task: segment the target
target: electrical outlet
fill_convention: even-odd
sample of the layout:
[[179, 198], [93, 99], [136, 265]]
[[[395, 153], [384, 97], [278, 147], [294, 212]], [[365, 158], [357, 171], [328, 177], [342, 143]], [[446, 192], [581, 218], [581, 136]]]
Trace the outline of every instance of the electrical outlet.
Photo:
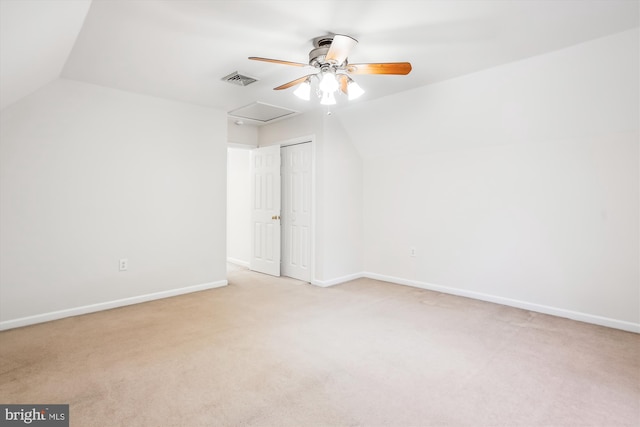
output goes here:
[[119, 262], [119, 271], [127, 271], [128, 267], [128, 259], [120, 259]]
[[411, 257], [415, 257], [416, 255], [416, 248], [414, 247], [410, 247], [410, 255]]

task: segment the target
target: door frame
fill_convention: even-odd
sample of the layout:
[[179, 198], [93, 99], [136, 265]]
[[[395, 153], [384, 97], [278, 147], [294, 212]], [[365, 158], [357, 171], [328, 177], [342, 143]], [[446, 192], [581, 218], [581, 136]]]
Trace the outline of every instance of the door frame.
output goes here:
[[271, 145], [279, 145], [281, 149], [283, 147], [305, 143], [311, 143], [311, 191], [310, 200], [311, 204], [310, 245], [310, 261], [310, 279], [309, 283], [313, 284], [315, 281], [316, 257], [316, 182], [317, 164], [316, 166], [317, 150], [316, 139], [315, 134], [279, 141]]

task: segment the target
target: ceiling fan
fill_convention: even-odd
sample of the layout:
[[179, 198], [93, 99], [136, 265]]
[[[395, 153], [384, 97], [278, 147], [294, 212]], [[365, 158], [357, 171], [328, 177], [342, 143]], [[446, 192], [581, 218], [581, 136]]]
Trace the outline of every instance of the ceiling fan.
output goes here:
[[318, 79], [318, 88], [317, 92], [322, 105], [332, 105], [336, 103], [335, 94], [338, 90], [348, 96], [350, 100], [357, 98], [365, 92], [350, 76], [352, 75], [374, 74], [389, 75], [407, 75], [412, 69], [410, 62], [374, 63], [349, 64], [348, 55], [358, 42], [354, 37], [337, 34], [318, 37], [313, 40], [314, 48], [309, 52], [309, 64], [258, 57], [248, 57], [252, 60], [267, 62], [300, 67], [314, 67], [317, 71], [274, 88], [274, 90], [283, 90], [299, 84], [294, 94], [303, 100], [310, 100], [312, 78]]

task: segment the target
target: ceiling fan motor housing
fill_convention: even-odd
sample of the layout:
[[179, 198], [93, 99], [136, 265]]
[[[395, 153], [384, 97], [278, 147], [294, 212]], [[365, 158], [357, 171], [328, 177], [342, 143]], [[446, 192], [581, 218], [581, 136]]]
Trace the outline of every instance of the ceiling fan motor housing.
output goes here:
[[327, 54], [329, 50], [329, 47], [319, 47], [310, 51], [309, 56], [309, 64], [313, 66], [318, 68], [322, 66], [326, 62], [325, 59]]
[[314, 49], [311, 50], [309, 54], [309, 64], [315, 67], [320, 68], [327, 63], [326, 56], [333, 42], [334, 36], [330, 35], [331, 36], [321, 36], [314, 39], [313, 42]]
[[312, 43], [315, 48], [324, 47], [325, 47], [329, 48], [331, 45], [333, 41], [334, 37], [333, 35], [322, 35], [324, 36], [320, 36], [313, 39]]

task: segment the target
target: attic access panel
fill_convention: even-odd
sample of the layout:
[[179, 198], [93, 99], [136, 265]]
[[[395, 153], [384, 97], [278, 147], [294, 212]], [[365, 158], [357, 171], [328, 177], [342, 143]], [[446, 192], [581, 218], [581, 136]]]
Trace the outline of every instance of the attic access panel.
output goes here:
[[266, 123], [292, 115], [297, 113], [296, 111], [260, 102], [254, 102], [254, 103], [229, 111], [228, 114], [233, 117], [256, 121], [262, 123]]

